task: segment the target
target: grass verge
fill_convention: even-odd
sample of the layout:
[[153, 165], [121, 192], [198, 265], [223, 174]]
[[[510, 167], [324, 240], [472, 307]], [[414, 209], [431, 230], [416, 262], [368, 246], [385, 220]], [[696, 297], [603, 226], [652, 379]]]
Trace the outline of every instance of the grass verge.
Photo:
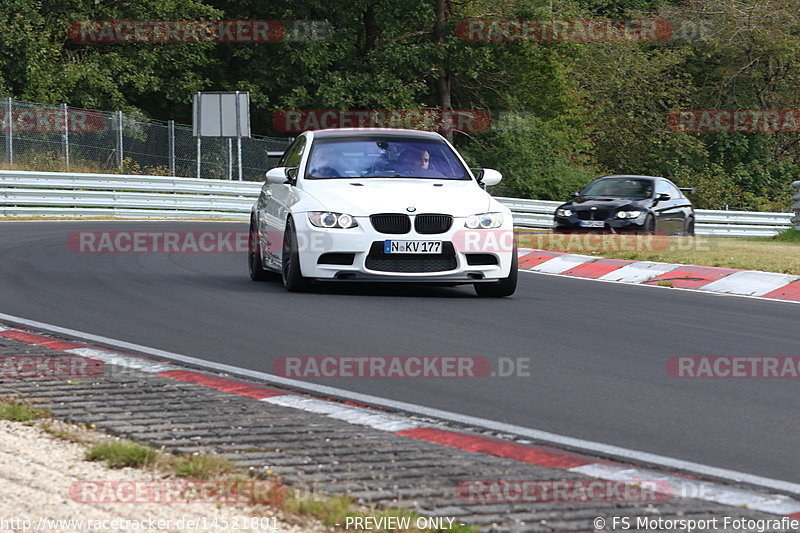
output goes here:
[[[299, 516], [316, 518], [326, 526], [354, 531], [428, 533], [477, 533], [477, 528], [455, 524], [445, 529], [417, 527], [417, 519], [424, 526], [425, 519], [420, 515], [400, 509], [361, 508], [357, 506], [347, 496], [324, 496], [285, 488], [276, 477], [276, 486], [268, 492], [268, 501], [270, 505]], [[169, 476], [190, 480], [208, 480], [246, 483], [249, 479], [228, 459], [211, 454], [185, 455], [178, 456], [165, 453], [132, 441], [121, 439], [93, 443], [86, 454], [86, 459], [92, 461], [103, 461], [111, 468], [131, 467], [136, 468], [151, 468]], [[392, 523], [405, 524], [409, 527], [389, 529], [375, 529], [374, 524], [380, 523], [381, 518], [393, 518]], [[255, 507], [266, 502], [255, 497], [249, 502]], [[369, 524], [370, 527], [360, 528], [358, 524]]]
[[158, 456], [157, 450], [132, 441], [122, 439], [120, 440], [108, 440], [96, 443], [91, 446], [85, 455], [86, 461], [104, 461], [109, 468], [122, 468], [126, 467], [141, 468], [145, 468], [151, 466], [155, 461]]
[[618, 259], [655, 261], [660, 262], [754, 270], [800, 275], [800, 232], [793, 229], [774, 237], [756, 238], [693, 237], [634, 235], [559, 234], [519, 231], [517, 244], [522, 247]]
[[42, 418], [49, 418], [50, 414], [47, 410], [41, 409], [34, 406], [29, 403], [13, 398], [0, 398], [0, 419], [19, 422], [27, 422]]

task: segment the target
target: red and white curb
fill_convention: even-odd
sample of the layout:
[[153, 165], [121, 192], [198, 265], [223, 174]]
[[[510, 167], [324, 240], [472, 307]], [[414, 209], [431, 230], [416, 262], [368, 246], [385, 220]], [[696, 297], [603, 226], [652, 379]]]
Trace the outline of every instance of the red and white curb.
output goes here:
[[[616, 461], [605, 460], [544, 445], [525, 444], [447, 428], [443, 425], [421, 421], [409, 416], [387, 412], [366, 406], [303, 395], [289, 391], [250, 383], [179, 367], [171, 363], [111, 350], [82, 343], [58, 340], [0, 324], [0, 337], [16, 340], [31, 345], [46, 347], [56, 352], [65, 352], [120, 366], [259, 400], [267, 404], [303, 410], [350, 423], [393, 433], [405, 437], [434, 443], [476, 453], [481, 453], [611, 481], [663, 481], [680, 489], [673, 492], [674, 496], [711, 502], [800, 519], [800, 502], [788, 496], [735, 488], [682, 475], [666, 474], [629, 465]], [[799, 494], [800, 487], [781, 481], [786, 486], [792, 485]]]
[[520, 269], [543, 273], [636, 284], [659, 284], [679, 288], [789, 301], [800, 302], [800, 276], [767, 272], [643, 261], [623, 260], [532, 249], [520, 249], [519, 254]]

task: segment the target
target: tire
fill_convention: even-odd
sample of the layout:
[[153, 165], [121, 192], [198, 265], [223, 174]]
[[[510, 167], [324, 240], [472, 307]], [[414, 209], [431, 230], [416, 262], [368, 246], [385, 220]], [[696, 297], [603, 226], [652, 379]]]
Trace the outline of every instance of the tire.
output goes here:
[[647, 235], [655, 235], [655, 219], [652, 214], [648, 214], [645, 220], [643, 227], [643, 233]]
[[310, 283], [308, 279], [303, 277], [300, 268], [299, 253], [296, 235], [296, 230], [292, 219], [289, 217], [283, 238], [282, 258], [281, 260], [282, 266], [281, 270], [284, 287], [290, 292], [302, 292], [309, 289]]
[[513, 250], [511, 261], [511, 269], [508, 277], [502, 279], [496, 282], [490, 283], [475, 283], [474, 286], [476, 293], [479, 297], [505, 297], [513, 295], [516, 289], [518, 274], [518, 257], [516, 245]]
[[270, 273], [264, 269], [261, 258], [260, 241], [256, 238], [257, 232], [254, 220], [251, 219], [248, 240], [248, 260], [249, 274], [252, 281], [266, 281], [270, 279]]
[[693, 217], [688, 217], [687, 221], [684, 234], [687, 236], [694, 237], [695, 235], [695, 222]]

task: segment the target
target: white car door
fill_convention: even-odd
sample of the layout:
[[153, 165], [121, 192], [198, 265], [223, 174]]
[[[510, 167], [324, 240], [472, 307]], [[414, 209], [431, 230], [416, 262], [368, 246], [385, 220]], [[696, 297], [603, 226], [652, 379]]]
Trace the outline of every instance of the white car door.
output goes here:
[[[262, 248], [265, 253], [265, 261], [274, 267], [280, 267], [284, 231], [292, 199], [295, 195], [294, 185], [289, 183], [277, 184], [267, 182], [264, 187], [265, 200], [260, 222]], [[306, 136], [300, 136], [289, 147], [277, 165], [286, 168], [296, 177], [306, 145]]]

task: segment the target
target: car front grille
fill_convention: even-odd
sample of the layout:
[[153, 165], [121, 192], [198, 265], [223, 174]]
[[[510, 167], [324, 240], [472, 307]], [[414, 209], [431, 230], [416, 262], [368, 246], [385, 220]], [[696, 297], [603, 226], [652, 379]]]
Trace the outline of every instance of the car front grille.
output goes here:
[[405, 234], [410, 232], [411, 228], [411, 222], [409, 217], [404, 214], [397, 214], [390, 213], [386, 214], [375, 214], [370, 216], [371, 223], [374, 229], [380, 233], [389, 234]]
[[442, 254], [385, 254], [383, 241], [377, 241], [372, 243], [365, 265], [368, 270], [387, 272], [423, 273], [449, 271], [457, 268], [457, 262], [454, 247], [451, 242], [442, 242]]
[[422, 234], [437, 234], [446, 232], [451, 228], [453, 221], [453, 217], [450, 215], [436, 214], [420, 214], [415, 217], [414, 226], [417, 233]]
[[609, 211], [605, 210], [598, 209], [594, 211], [590, 210], [580, 210], [576, 212], [577, 215], [580, 220], [606, 220], [608, 216], [608, 212]]

